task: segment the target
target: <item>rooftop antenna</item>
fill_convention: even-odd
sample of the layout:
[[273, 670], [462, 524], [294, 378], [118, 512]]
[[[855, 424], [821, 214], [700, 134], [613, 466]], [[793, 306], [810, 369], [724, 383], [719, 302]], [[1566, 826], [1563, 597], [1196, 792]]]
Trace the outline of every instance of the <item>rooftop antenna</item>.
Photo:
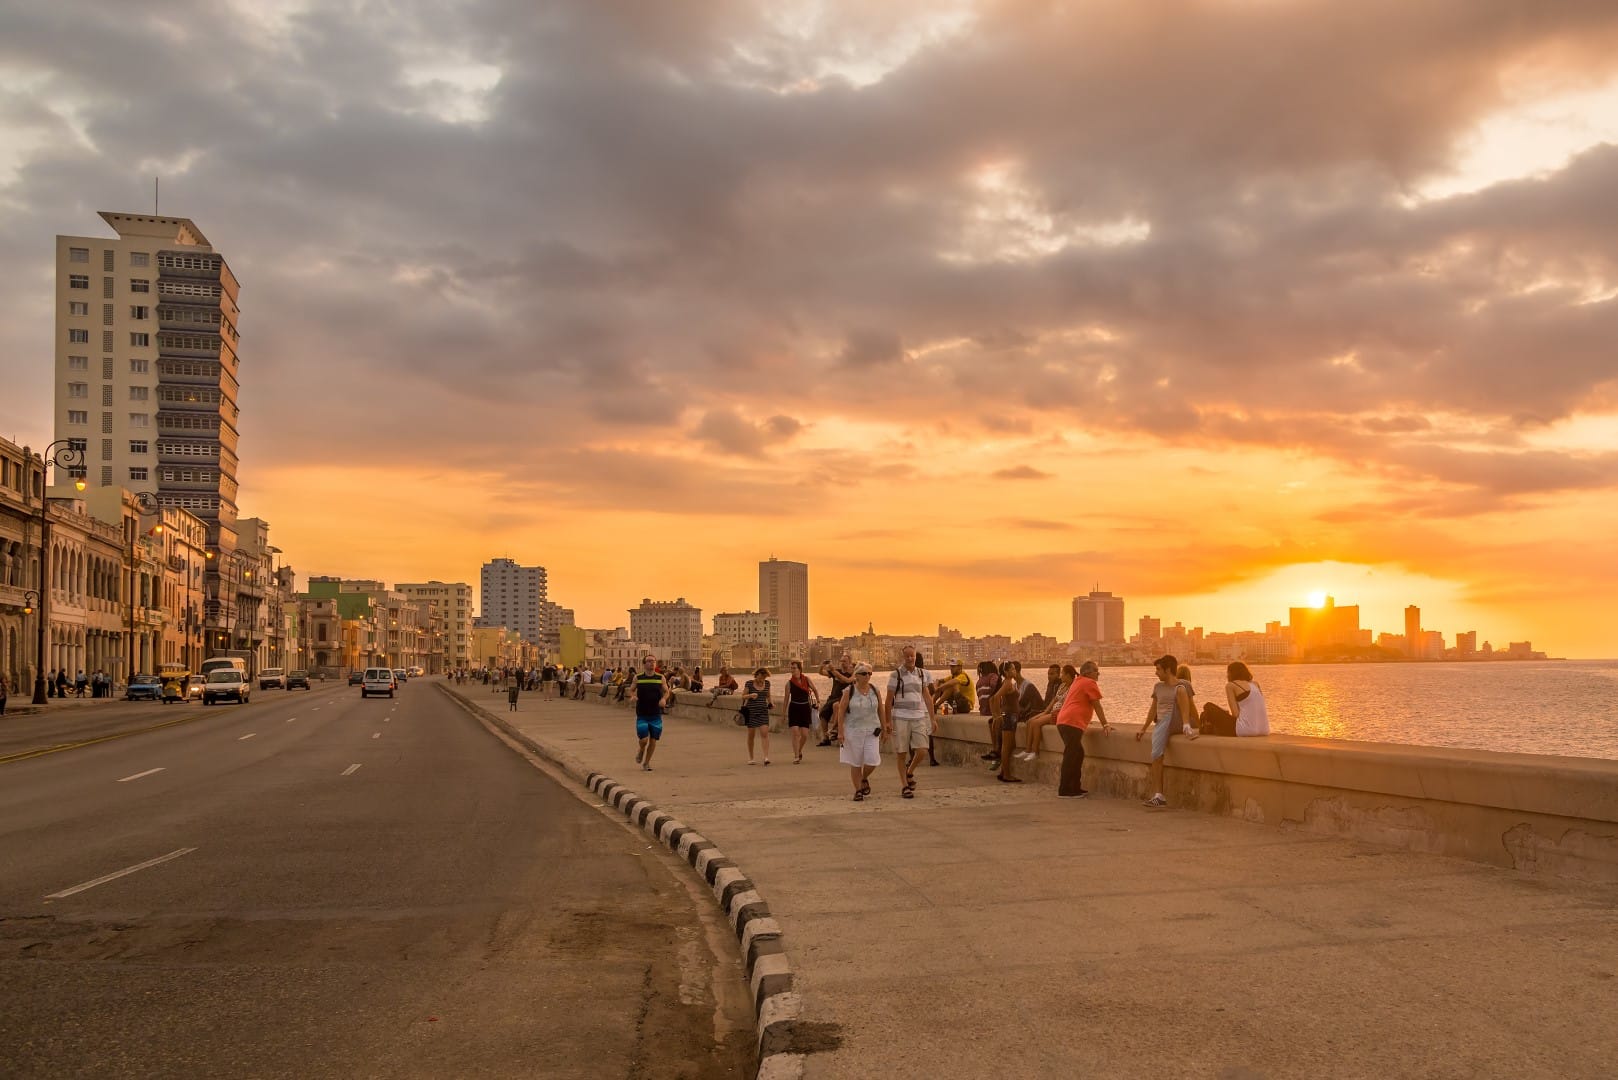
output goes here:
[[154, 216], [159, 216], [159, 186], [160, 180], [158, 177], [154, 177]]

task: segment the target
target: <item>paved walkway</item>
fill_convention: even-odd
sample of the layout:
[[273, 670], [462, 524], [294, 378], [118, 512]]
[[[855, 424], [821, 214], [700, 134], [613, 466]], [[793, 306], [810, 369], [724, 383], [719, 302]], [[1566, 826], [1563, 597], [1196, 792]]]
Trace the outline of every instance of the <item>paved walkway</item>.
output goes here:
[[1043, 786], [997, 784], [987, 770], [923, 766], [916, 800], [900, 800], [891, 756], [873, 778], [874, 799], [856, 805], [835, 750], [811, 747], [796, 767], [784, 736], [772, 736], [773, 765], [748, 767], [740, 728], [670, 718], [651, 774], [637, 770], [631, 715], [622, 708], [525, 696], [517, 714], [485, 689], [467, 687], [466, 695], [546, 746], [614, 777], [708, 836], [753, 880], [780, 924], [808, 1021], [825, 1024], [826, 1049], [807, 1055], [807, 1077], [1536, 1077], [1611, 1076], [1618, 1040], [1618, 889], [1551, 884], [1468, 862], [1401, 853], [1230, 820], [1103, 799], [1058, 800]]

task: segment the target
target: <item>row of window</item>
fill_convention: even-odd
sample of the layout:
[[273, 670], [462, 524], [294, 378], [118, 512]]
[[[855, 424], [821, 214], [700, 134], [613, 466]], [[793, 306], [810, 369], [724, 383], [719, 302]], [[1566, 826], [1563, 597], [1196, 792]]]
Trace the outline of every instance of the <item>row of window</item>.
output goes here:
[[161, 253], [157, 264], [162, 268], [171, 269], [191, 269], [217, 272], [221, 265], [220, 259], [212, 256], [194, 255], [183, 255], [172, 253]]
[[160, 332], [158, 336], [160, 348], [168, 348], [215, 351], [220, 348], [219, 337], [182, 333]]
[[163, 456], [195, 456], [213, 458], [219, 455], [221, 449], [215, 444], [200, 442], [159, 441], [158, 453]]
[[222, 295], [220, 286], [213, 284], [168, 280], [160, 280], [158, 289], [159, 295], [172, 296], [193, 296], [217, 300]]
[[[69, 371], [89, 371], [89, 357], [84, 355], [69, 355], [67, 358]], [[149, 360], [133, 358], [128, 360], [130, 374], [142, 375], [149, 373]], [[103, 379], [109, 379], [113, 377], [112, 367], [113, 363], [112, 358], [103, 358]]]
[[196, 387], [160, 387], [158, 397], [159, 401], [186, 403], [208, 403], [217, 404], [220, 400], [220, 394], [218, 390]]
[[[90, 333], [89, 329], [69, 328], [68, 333], [68, 343], [73, 344], [90, 344]], [[129, 337], [129, 346], [134, 347], [150, 347], [150, 334], [145, 332], [130, 332]], [[110, 337], [109, 333], [103, 337]], [[104, 341], [104, 345], [109, 344]]]
[[[88, 399], [88, 383], [77, 382], [69, 382], [67, 386], [69, 399]], [[148, 401], [150, 388], [143, 386], [129, 386], [128, 391], [128, 397], [130, 401]], [[111, 386], [104, 387], [104, 396], [110, 396]]]
[[[69, 289], [74, 290], [90, 290], [90, 275], [69, 274]], [[133, 293], [150, 293], [150, 279], [129, 279], [129, 290]], [[70, 302], [70, 314], [80, 315], [87, 314], [87, 310], [81, 311], [73, 309], [86, 306], [75, 302]], [[113, 280], [109, 277], [106, 281], [106, 292], [110, 297]], [[144, 314], [136, 317], [145, 318]]]
[[[76, 263], [89, 263], [90, 249], [79, 247], [69, 247], [69, 262]], [[150, 253], [131, 251], [129, 255], [129, 265], [139, 267], [149, 266], [150, 262]], [[113, 257], [112, 249], [104, 249], [104, 260], [110, 263]]]
[[[150, 415], [143, 413], [129, 413], [128, 418], [128, 426], [136, 428], [145, 428], [150, 426]], [[88, 425], [88, 412], [83, 410], [67, 410], [67, 423], [75, 425]], [[111, 432], [111, 413], [103, 413], [103, 432]]]
[[218, 326], [222, 320], [222, 312], [216, 308], [192, 308], [159, 306], [159, 318], [164, 322], [187, 322]]
[[160, 417], [159, 427], [165, 430], [188, 430], [217, 431], [220, 426], [220, 418], [214, 414], [198, 414], [194, 415], [172, 415]]

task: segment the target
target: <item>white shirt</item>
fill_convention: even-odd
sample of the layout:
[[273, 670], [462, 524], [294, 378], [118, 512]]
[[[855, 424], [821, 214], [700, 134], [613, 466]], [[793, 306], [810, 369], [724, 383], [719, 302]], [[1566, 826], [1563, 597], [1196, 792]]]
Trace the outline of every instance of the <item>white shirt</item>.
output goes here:
[[1255, 682], [1249, 682], [1250, 692], [1246, 698], [1237, 702], [1239, 713], [1236, 723], [1235, 735], [1240, 736], [1264, 736], [1270, 734], [1266, 703], [1259, 685]]
[[892, 674], [888, 682], [888, 694], [893, 716], [900, 719], [919, 719], [928, 716], [928, 709], [922, 693], [923, 687], [930, 687], [935, 681], [931, 674], [924, 669], [908, 670], [902, 667]]

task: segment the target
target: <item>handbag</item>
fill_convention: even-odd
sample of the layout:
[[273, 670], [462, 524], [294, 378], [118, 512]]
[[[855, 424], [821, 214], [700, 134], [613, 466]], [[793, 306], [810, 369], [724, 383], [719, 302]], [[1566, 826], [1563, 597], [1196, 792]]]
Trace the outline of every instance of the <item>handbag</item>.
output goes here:
[[734, 723], [738, 726], [745, 726], [746, 722], [746, 712], [744, 707], [736, 711], [733, 716]]

